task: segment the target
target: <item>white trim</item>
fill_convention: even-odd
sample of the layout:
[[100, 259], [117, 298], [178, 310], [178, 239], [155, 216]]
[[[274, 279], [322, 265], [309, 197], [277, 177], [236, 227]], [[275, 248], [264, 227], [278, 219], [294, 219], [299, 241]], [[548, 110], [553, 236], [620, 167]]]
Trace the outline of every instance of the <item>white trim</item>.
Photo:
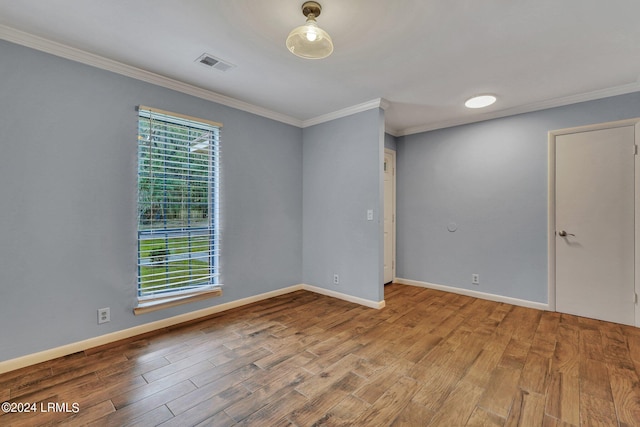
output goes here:
[[520, 306], [540, 310], [549, 310], [548, 304], [536, 302], [487, 293], [466, 289], [443, 285], [434, 284], [426, 282], [419, 281], [401, 278], [396, 278], [395, 283], [413, 286], [428, 288], [477, 298]]
[[74, 61], [112, 72], [190, 95], [287, 124], [302, 128], [302, 121], [296, 118], [226, 96], [164, 76], [94, 54], [76, 48], [26, 33], [4, 25], [0, 25], [0, 39], [41, 51]]
[[385, 305], [385, 301], [376, 302], [304, 284], [298, 284], [292, 286], [241, 299], [172, 317], [156, 321], [76, 342], [35, 353], [0, 362], [0, 374], [18, 369], [96, 347], [175, 325], [260, 301], [300, 290], [304, 290], [340, 299], [375, 309], [382, 309]]
[[385, 126], [385, 133], [389, 134], [397, 138], [398, 137], [403, 136], [403, 134], [399, 131], [397, 129], [391, 128], [386, 125]]
[[386, 304], [385, 301], [386, 300], [378, 301], [369, 300], [353, 296], [346, 294], [323, 288], [305, 284], [301, 287], [305, 290], [331, 297], [354, 303], [365, 306], [370, 308], [379, 309], [384, 308]]
[[640, 118], [633, 118], [631, 119], [627, 119], [595, 124], [573, 127], [550, 131], [549, 134], [551, 136], [556, 136], [576, 133], [583, 132], [588, 132], [597, 130], [608, 129], [612, 129], [622, 127], [634, 126], [638, 123], [640, 123]]
[[[640, 155], [636, 150], [635, 161], [635, 186], [634, 190], [635, 198], [635, 276], [635, 293], [636, 297], [635, 306], [635, 325], [636, 327], [640, 326], [640, 305], [637, 299], [640, 294]], [[637, 151], [640, 144], [640, 121], [635, 124], [635, 145]]]
[[[555, 233], [556, 215], [555, 185], [556, 181], [555, 168], [555, 156], [556, 146], [555, 141], [557, 136], [575, 133], [631, 126], [635, 126], [635, 146], [640, 145], [640, 118], [622, 120], [549, 131], [548, 136], [548, 192], [549, 196], [548, 201], [548, 288], [550, 310], [556, 310], [556, 282], [555, 278], [556, 268]], [[640, 191], [640, 155], [635, 155], [635, 259], [634, 286], [636, 294], [640, 294]], [[635, 306], [635, 326], [640, 328], [640, 305], [636, 301]]]
[[237, 300], [211, 307], [156, 321], [95, 337], [32, 354], [0, 362], [0, 374], [74, 353], [139, 335], [193, 320], [263, 300], [303, 289], [303, 285], [299, 284], [285, 288], [242, 299]]
[[380, 108], [385, 109], [389, 107], [389, 102], [382, 98], [378, 98], [373, 100], [349, 107], [333, 112], [322, 115], [311, 119], [305, 120], [302, 122], [302, 126], [304, 128], [352, 115], [361, 112], [370, 110], [376, 108]]
[[548, 134], [548, 222], [548, 234], [547, 238], [548, 244], [548, 301], [549, 309], [556, 312], [556, 300], [555, 277], [556, 273], [555, 262], [556, 257], [555, 232], [556, 225], [555, 216], [555, 136], [551, 131]]
[[425, 125], [406, 128], [397, 132], [397, 136], [405, 136], [445, 128], [473, 123], [531, 112], [563, 106], [620, 95], [636, 92], [640, 91], [640, 82], [636, 82], [614, 87], [542, 101], [492, 112], [489, 112], [468, 117], [445, 120]]
[[[301, 128], [307, 127], [375, 108], [387, 109], [392, 103], [387, 100], [380, 98], [303, 121], [297, 118], [233, 98], [123, 63], [31, 34], [0, 24], [0, 39], [64, 58], [187, 94], [233, 108]], [[640, 91], [640, 81], [614, 87], [529, 104], [525, 105], [463, 118], [458, 118], [401, 129], [388, 128], [384, 131], [396, 137], [405, 136], [445, 128], [546, 109]]]
[[[396, 205], [397, 199], [396, 194], [397, 190], [396, 183], [396, 151], [386, 148], [385, 147], [384, 152], [385, 155], [390, 155], [392, 159], [392, 191], [393, 195], [392, 206], [392, 270], [392, 281], [395, 277], [396, 273], [396, 230]], [[384, 231], [384, 225], [383, 227], [383, 233]]]
[[24, 46], [67, 59], [105, 70], [187, 94], [233, 108], [301, 128], [326, 122], [375, 108], [387, 109], [390, 104], [387, 100], [380, 98], [303, 121], [299, 119], [223, 95], [161, 75], [66, 45], [21, 31], [4, 25], [0, 25], [0, 39]]

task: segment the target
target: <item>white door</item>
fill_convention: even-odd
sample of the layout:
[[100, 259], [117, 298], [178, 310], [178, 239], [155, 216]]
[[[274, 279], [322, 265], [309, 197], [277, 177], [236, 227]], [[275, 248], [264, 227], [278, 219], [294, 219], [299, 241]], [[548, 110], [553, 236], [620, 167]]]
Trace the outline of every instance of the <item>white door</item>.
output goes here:
[[384, 160], [384, 284], [388, 283], [392, 281], [395, 275], [395, 152], [391, 150], [385, 149]]
[[571, 133], [555, 136], [555, 239], [556, 307], [557, 311], [630, 325], [635, 325], [635, 285], [634, 281], [635, 213], [634, 181], [635, 149], [635, 127], [627, 126]]

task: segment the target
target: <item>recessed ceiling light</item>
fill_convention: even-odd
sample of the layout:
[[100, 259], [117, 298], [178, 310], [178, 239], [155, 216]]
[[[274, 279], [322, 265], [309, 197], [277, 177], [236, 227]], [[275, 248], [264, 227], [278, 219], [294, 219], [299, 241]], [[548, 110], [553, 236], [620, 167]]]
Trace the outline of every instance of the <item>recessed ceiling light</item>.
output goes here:
[[492, 95], [484, 94], [486, 95], [481, 95], [473, 97], [469, 99], [464, 103], [467, 108], [483, 108], [491, 105], [496, 102], [497, 98]]

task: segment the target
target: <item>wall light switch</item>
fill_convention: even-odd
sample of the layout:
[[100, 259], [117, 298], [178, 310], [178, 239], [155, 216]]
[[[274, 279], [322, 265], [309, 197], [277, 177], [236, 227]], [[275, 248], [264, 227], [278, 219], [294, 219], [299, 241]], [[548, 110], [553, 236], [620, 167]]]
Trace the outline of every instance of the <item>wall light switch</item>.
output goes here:
[[367, 220], [369, 221], [373, 221], [373, 218], [374, 214], [373, 209], [368, 209], [367, 212]]

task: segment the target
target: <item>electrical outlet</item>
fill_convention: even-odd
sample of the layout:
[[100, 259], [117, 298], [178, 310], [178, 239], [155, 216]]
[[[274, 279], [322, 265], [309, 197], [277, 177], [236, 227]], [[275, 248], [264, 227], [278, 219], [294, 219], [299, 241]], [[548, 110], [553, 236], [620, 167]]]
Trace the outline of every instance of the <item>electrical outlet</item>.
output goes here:
[[333, 284], [335, 285], [339, 285], [339, 276], [338, 274], [334, 274], [333, 277]]
[[367, 220], [369, 221], [373, 221], [374, 217], [374, 213], [373, 209], [368, 209], [367, 212]]
[[479, 274], [472, 274], [472, 284], [475, 285], [479, 285]]
[[104, 308], [98, 309], [98, 324], [107, 323], [105, 322], [110, 322], [110, 308], [108, 307]]

